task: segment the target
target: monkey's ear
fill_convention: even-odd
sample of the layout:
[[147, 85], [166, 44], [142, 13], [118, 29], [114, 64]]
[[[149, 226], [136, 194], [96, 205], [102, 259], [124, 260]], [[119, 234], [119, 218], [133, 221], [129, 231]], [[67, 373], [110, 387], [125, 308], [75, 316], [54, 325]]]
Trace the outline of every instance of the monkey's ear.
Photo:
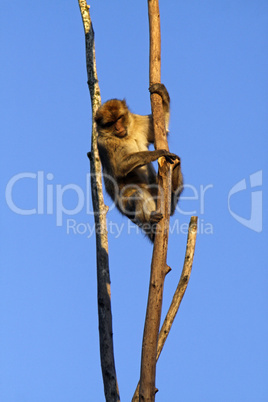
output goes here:
[[122, 104], [125, 109], [125, 110], [129, 112], [130, 110], [126, 102], [126, 101], [125, 97], [122, 101]]

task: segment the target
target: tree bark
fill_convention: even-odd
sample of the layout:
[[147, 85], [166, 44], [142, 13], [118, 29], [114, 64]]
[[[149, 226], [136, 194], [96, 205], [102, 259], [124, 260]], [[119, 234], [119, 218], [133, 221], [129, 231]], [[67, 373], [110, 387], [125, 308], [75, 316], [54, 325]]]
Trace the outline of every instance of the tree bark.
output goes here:
[[97, 282], [98, 304], [99, 331], [100, 351], [102, 374], [106, 401], [111, 402], [120, 401], [119, 392], [116, 374], [114, 356], [111, 305], [111, 298], [110, 281], [107, 232], [106, 215], [108, 208], [105, 206], [103, 198], [101, 166], [97, 146], [97, 133], [94, 118], [96, 111], [101, 103], [100, 91], [97, 74], [96, 67], [94, 34], [89, 11], [89, 7], [85, 0], [78, 0], [85, 32], [86, 46], [86, 60], [88, 80], [88, 84], [91, 98], [92, 112], [92, 126], [91, 151], [88, 155], [90, 163], [92, 199], [93, 205], [95, 222], [96, 242], [97, 264]]
[[[150, 283], [143, 339], [141, 363], [139, 401], [143, 401], [150, 402], [155, 400], [155, 384], [156, 364], [157, 342], [161, 315], [163, 294], [164, 281], [166, 273], [166, 260], [168, 241], [170, 207], [171, 185], [171, 174], [169, 165], [164, 158], [159, 158], [158, 186], [162, 190], [159, 194], [164, 192], [164, 197], [158, 197], [158, 207], [161, 211], [163, 215], [163, 219], [159, 222], [155, 238], [151, 267]], [[150, 85], [161, 82], [161, 49], [160, 18], [158, 0], [148, 0], [148, 7], [150, 38], [150, 71], [149, 76]], [[151, 94], [151, 102], [155, 139], [155, 148], [168, 150], [168, 146], [161, 97], [157, 94]]]
[[[160, 331], [158, 339], [157, 350], [157, 355], [156, 360], [158, 361], [160, 355], [174, 320], [179, 308], [189, 282], [190, 277], [191, 273], [194, 255], [195, 249], [197, 230], [197, 217], [191, 217], [191, 218], [188, 230], [188, 236], [184, 264], [180, 279], [172, 300], [171, 304]], [[134, 394], [131, 402], [139, 402], [139, 393], [140, 383], [138, 383]]]

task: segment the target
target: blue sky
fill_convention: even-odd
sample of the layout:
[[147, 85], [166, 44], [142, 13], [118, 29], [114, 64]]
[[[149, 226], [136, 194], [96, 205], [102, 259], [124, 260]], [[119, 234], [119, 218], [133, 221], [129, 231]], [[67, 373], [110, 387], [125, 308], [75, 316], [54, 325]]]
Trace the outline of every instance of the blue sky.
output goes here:
[[[184, 176], [187, 186], [177, 212], [171, 221], [168, 262], [172, 269], [165, 282], [163, 312], [164, 317], [178, 282], [184, 258], [186, 240], [185, 227], [193, 213], [199, 216], [199, 230], [192, 276], [182, 304], [157, 366], [157, 401], [209, 402], [220, 401], [266, 401], [268, 396], [267, 375], [267, 309], [267, 205], [268, 7], [267, 1], [178, 1], [160, 2], [162, 37], [162, 79], [171, 95], [170, 149], [181, 157]], [[86, 75], [84, 34], [77, 1], [37, 2], [1, 1], [1, 3], [1, 146], [2, 152], [1, 204], [0, 343], [0, 400], [7, 402], [69, 402], [104, 401], [99, 357], [96, 284], [94, 223], [87, 183], [89, 164], [85, 153], [90, 149], [91, 108]], [[152, 247], [142, 234], [129, 227], [127, 219], [111, 208], [108, 216], [113, 322], [116, 366], [122, 402], [130, 400], [139, 377], [141, 346], [147, 296]], [[148, 31], [147, 2], [103, 1], [91, 2], [91, 15], [95, 29], [97, 66], [102, 99], [125, 98], [132, 112], [143, 114], [150, 112], [148, 85]], [[105, 194], [106, 204], [112, 205]]]

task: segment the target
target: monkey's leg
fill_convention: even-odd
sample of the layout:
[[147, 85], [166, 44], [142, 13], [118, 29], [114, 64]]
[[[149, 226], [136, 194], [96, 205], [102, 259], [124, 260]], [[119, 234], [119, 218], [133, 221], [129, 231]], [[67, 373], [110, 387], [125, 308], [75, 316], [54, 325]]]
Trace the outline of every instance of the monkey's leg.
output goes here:
[[123, 211], [124, 214], [142, 229], [152, 242], [154, 241], [155, 233], [157, 229], [157, 223], [161, 220], [163, 216], [160, 212], [156, 211], [156, 203], [154, 198], [149, 191], [143, 188], [134, 188], [130, 189], [128, 188], [124, 193], [124, 197], [122, 197]]

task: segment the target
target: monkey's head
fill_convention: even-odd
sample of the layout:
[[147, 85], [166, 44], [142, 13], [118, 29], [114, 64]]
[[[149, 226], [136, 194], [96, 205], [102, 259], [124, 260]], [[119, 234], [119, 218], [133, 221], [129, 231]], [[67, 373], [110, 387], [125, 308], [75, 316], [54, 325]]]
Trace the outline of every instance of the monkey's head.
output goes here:
[[129, 124], [129, 111], [127, 106], [125, 100], [112, 99], [106, 102], [100, 106], [96, 113], [95, 117], [95, 121], [97, 125], [97, 129], [99, 134], [113, 135], [117, 137], [122, 138], [127, 135], [127, 128]]

